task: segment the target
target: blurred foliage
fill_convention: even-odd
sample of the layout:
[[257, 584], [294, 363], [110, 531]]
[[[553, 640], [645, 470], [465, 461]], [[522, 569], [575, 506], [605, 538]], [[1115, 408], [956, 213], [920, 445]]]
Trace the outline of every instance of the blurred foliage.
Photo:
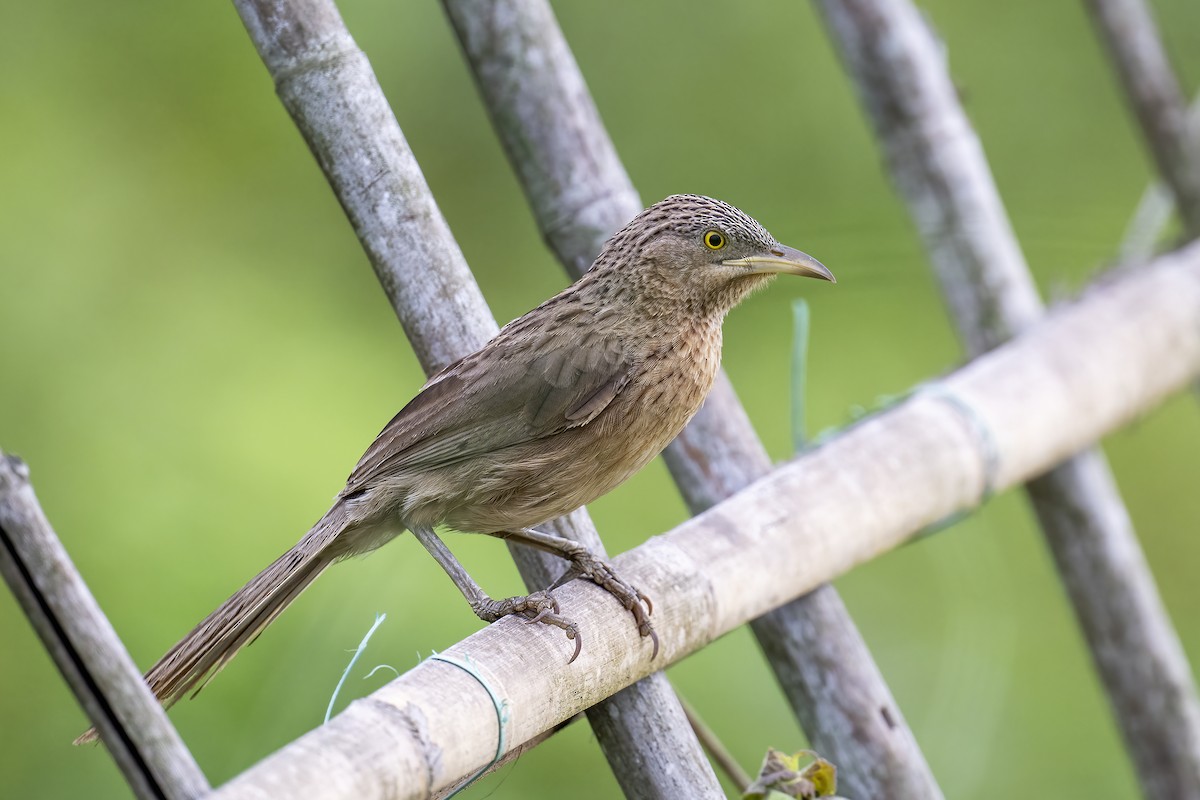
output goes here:
[[[0, 5], [0, 369], [0, 445], [28, 459], [43, 506], [137, 661], [146, 666], [219, 601], [292, 543], [322, 511], [369, 440], [423, 379], [338, 205], [278, 101], [231, 5], [43, 2]], [[728, 319], [725, 363], [772, 455], [788, 455], [790, 302], [804, 292], [813, 312], [807, 419], [813, 431], [844, 421], [847, 409], [954, 367], [962, 358], [905, 211], [891, 191], [854, 96], [809, 4], [766, 0], [640, 3], [557, 3], [557, 10], [619, 151], [647, 203], [681, 190], [711, 194], [741, 205], [784, 241], [817, 255], [839, 275], [837, 288], [781, 280]], [[1018, 762], [1046, 794], [1114, 799], [1133, 795], [1133, 777], [1047, 554], [1020, 494], [1006, 495], [954, 528], [863, 567], [838, 583], [946, 791], [952, 798], [1008, 798], [1010, 765]], [[1108, 260], [1152, 171], [1079, 3], [940, 0], [923, 4], [949, 48], [950, 62], [1040, 286], [1051, 300], [1069, 295]], [[407, 536], [369, 558], [334, 569], [198, 698], [172, 714], [210, 779], [218, 783], [318, 723], [341, 669], [377, 611], [391, 616], [372, 642], [372, 657], [403, 669], [479, 627], [451, 584]], [[366, 52], [499, 320], [511, 319], [564, 285], [563, 274], [542, 246], [437, 3], [344, 1], [343, 15]], [[1194, 576], [1200, 553], [1200, 411], [1183, 396], [1105, 443], [1165, 600], [1193, 658], [1200, 657], [1200, 600]], [[123, 797], [128, 792], [103, 750], [70, 747], [85, 720], [13, 600], [0, 596], [0, 794], [12, 798]], [[772, 744], [794, 750], [804, 743], [750, 637], [738, 630], [670, 672], [746, 766]], [[586, 726], [578, 725], [470, 790], [473, 798], [612, 797], [618, 791]], [[658, 463], [592, 509], [614, 553], [685, 518]], [[1200, 6], [1189, 0], [1155, 3], [1184, 85], [1194, 90], [1200, 70]], [[495, 594], [518, 591], [517, 577], [501, 545], [479, 536], [453, 540], [477, 578]], [[363, 693], [388, 679], [380, 674], [345, 691]]]
[[818, 753], [810, 750], [802, 750], [790, 755], [774, 748], [768, 748], [756, 780], [742, 795], [743, 800], [786, 800], [791, 797], [806, 800], [834, 795], [836, 791], [836, 766], [822, 758]]

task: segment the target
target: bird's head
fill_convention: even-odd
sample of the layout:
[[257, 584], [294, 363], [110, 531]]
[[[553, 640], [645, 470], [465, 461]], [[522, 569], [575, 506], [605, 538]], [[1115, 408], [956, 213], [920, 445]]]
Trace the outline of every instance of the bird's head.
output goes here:
[[593, 266], [593, 271], [606, 274], [612, 284], [624, 284], [632, 295], [650, 302], [683, 304], [696, 313], [723, 315], [756, 288], [761, 287], [777, 274], [798, 275], [836, 282], [832, 273], [816, 259], [796, 249], [780, 244], [760, 223], [738, 209], [722, 201], [699, 195], [673, 195], [647, 208], [610, 239]]

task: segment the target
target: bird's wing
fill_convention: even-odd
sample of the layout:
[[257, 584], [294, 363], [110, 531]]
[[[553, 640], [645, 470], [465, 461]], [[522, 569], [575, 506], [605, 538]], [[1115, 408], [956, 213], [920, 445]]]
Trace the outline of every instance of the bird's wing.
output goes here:
[[615, 399], [628, 382], [632, 365], [615, 336], [604, 336], [592, 331], [566, 341], [550, 336], [503, 336], [442, 371], [386, 425], [354, 469], [343, 495], [365, 490], [382, 476], [406, 471], [436, 468], [587, 424]]

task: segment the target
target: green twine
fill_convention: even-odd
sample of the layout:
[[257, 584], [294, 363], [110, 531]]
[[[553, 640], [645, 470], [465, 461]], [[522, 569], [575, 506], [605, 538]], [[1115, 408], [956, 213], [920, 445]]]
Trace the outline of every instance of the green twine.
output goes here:
[[[498, 722], [498, 735], [496, 751], [490, 762], [447, 795], [447, 799], [453, 797], [475, 781], [495, 765], [504, 754], [507, 737], [507, 725], [510, 718], [508, 700], [502, 700], [474, 666], [469, 657], [461, 661], [452, 657], [435, 653], [427, 659], [440, 661], [459, 668], [475, 679], [486, 691], [494, 706]], [[331, 697], [324, 719], [326, 723], [330, 720], [338, 696], [348, 676], [367, 646], [372, 636], [386, 618], [386, 613], [378, 613], [373, 624], [360, 642], [339, 680]], [[365, 677], [369, 678], [382, 668], [397, 671], [389, 665], [378, 665]]]
[[984, 485], [979, 501], [980, 506], [991, 498], [995, 491], [995, 486], [1000, 468], [1000, 452], [995, 438], [985, 419], [974, 407], [959, 395], [949, 390], [942, 381], [933, 381], [918, 388], [920, 392], [944, 401], [958, 412], [972, 430], [978, 443], [984, 467]]
[[984, 485], [976, 507], [953, 512], [920, 530], [910, 541], [917, 541], [939, 532], [970, 516], [993, 496], [1000, 467], [1000, 452], [993, 433], [980, 413], [962, 397], [950, 391], [942, 381], [937, 380], [918, 386], [916, 392], [924, 393], [943, 401], [956, 410], [972, 430], [978, 443], [984, 467]]
[[461, 661], [435, 652], [428, 660], [440, 661], [459, 668], [476, 680], [486, 691], [494, 706], [498, 722], [498, 738], [495, 754], [490, 762], [448, 794], [446, 798], [452, 798], [483, 775], [495, 765], [503, 755], [506, 742], [506, 727], [510, 717], [508, 701], [500, 699], [496, 692], [477, 670], [469, 657]]
[[371, 637], [386, 618], [386, 613], [377, 613], [374, 623], [360, 642], [358, 646], [341, 676], [330, 699], [324, 719], [325, 724], [329, 722], [337, 698], [349, 674], [366, 647]]

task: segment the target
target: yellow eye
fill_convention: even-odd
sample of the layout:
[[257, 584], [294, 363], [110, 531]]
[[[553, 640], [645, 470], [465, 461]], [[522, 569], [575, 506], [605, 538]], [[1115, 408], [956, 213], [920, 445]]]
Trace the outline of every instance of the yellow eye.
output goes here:
[[710, 250], [718, 250], [724, 247], [726, 243], [725, 237], [719, 231], [713, 230], [708, 230], [703, 236], [703, 242]]

